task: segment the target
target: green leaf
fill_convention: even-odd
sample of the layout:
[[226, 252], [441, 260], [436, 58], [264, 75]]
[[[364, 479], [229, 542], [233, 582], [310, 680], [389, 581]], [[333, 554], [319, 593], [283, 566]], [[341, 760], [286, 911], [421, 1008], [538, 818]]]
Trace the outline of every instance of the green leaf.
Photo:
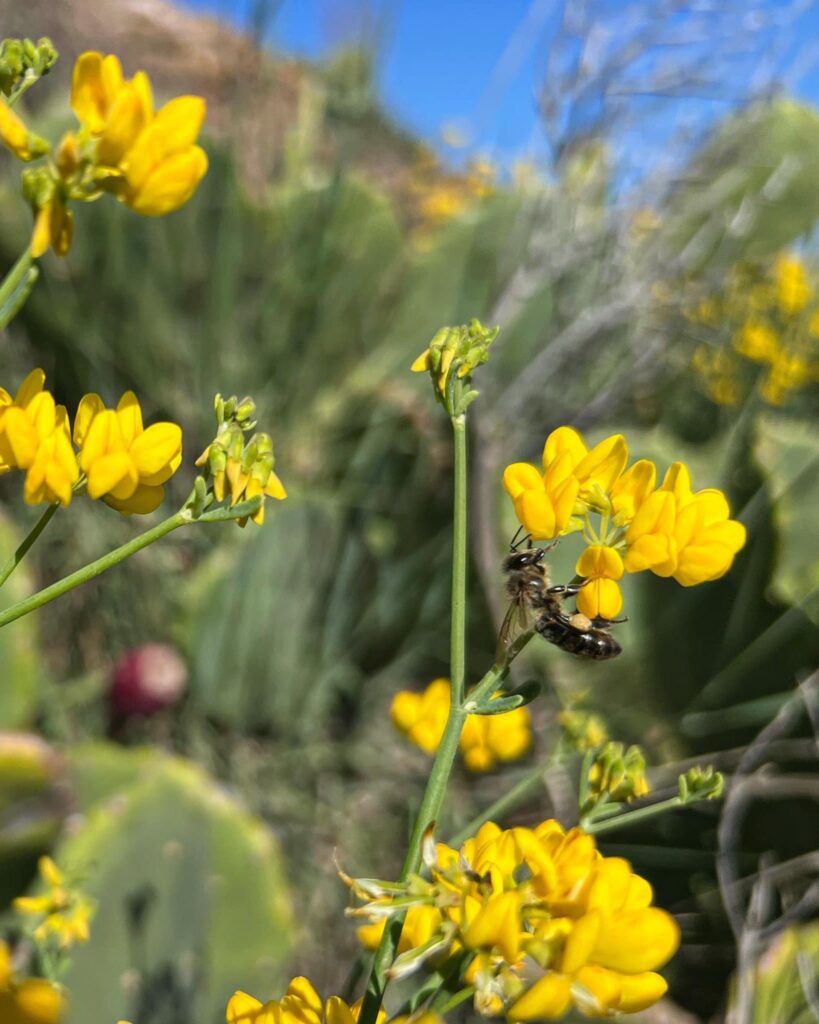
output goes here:
[[760, 418], [757, 425], [755, 456], [769, 477], [775, 527], [779, 535], [779, 544], [771, 587], [778, 598], [792, 605], [801, 605], [814, 622], [819, 622], [819, 535], [816, 530], [817, 514], [819, 507], [819, 437], [813, 424], [770, 416]]
[[542, 687], [539, 682], [532, 680], [521, 685], [516, 691], [478, 703], [466, 701], [466, 709], [470, 714], [483, 715], [493, 715], [502, 714], [524, 706], [530, 703], [539, 696]]
[[[213, 1021], [223, 1018], [226, 1002], [236, 988], [268, 993], [282, 984], [293, 941], [291, 912], [278, 847], [269, 830], [191, 763], [151, 753], [152, 763], [146, 762], [146, 752], [109, 749], [106, 763], [124, 780], [130, 775], [134, 783], [93, 804], [82, 827], [64, 843], [56, 858], [62, 867], [86, 878], [85, 889], [99, 904], [89, 944], [76, 950], [66, 982], [72, 993], [68, 1024], [80, 1024], [89, 1020], [146, 1019], [148, 1005], [161, 1016], [182, 1001], [192, 1020]], [[80, 779], [103, 763], [100, 745], [72, 753], [72, 773]], [[139, 972], [137, 988], [121, 984], [128, 971]]]
[[804, 234], [819, 217], [819, 196], [815, 184], [819, 170], [819, 114], [811, 108], [789, 100], [781, 99], [746, 109], [724, 123], [693, 160], [663, 216], [662, 232], [673, 249], [685, 251], [687, 263], [701, 268], [708, 264], [726, 266], [741, 258], [754, 260], [765, 258]]

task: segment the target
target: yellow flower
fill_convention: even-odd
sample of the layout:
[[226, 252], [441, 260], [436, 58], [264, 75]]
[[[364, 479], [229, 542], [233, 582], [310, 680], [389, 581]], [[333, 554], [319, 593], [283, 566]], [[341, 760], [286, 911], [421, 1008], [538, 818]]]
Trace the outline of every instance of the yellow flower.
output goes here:
[[576, 573], [588, 580], [579, 593], [577, 599], [578, 610], [589, 618], [615, 619], [622, 609], [623, 599], [617, 581], [623, 577], [625, 571], [622, 558], [616, 549], [603, 545], [592, 545], [585, 550], [578, 560], [576, 567]]
[[641, 505], [625, 534], [626, 551], [624, 557], [624, 567], [631, 574], [649, 569], [662, 576], [670, 575], [674, 568], [671, 538], [675, 520], [676, 506], [674, 496], [666, 491], [653, 491]]
[[507, 467], [503, 476], [503, 485], [512, 500], [517, 518], [526, 531], [535, 540], [550, 540], [566, 532], [572, 515], [580, 488], [579, 482], [572, 474], [572, 461], [567, 452], [551, 461], [542, 476], [532, 464], [516, 463]]
[[440, 745], [449, 712], [451, 687], [448, 679], [439, 678], [431, 682], [423, 692], [401, 691], [394, 696], [391, 709], [392, 720], [396, 728], [401, 732], [415, 745], [428, 754], [434, 754]]
[[460, 748], [466, 767], [472, 772], [484, 772], [492, 770], [500, 762], [508, 762], [520, 759], [527, 754], [532, 744], [531, 718], [527, 707], [521, 707], [496, 715], [469, 715], [464, 725], [460, 741]]
[[760, 395], [769, 405], [780, 406], [784, 404], [790, 396], [791, 392], [800, 388], [815, 379], [815, 371], [809, 360], [799, 353], [783, 351], [775, 360], [767, 376], [760, 389]]
[[48, 152], [48, 144], [38, 136], [30, 132], [19, 116], [13, 111], [4, 98], [0, 97], [0, 141], [19, 159], [26, 161], [34, 160]]
[[164, 484], [182, 463], [182, 432], [179, 426], [171, 422], [159, 422], [144, 430], [141, 411], [136, 395], [127, 391], [119, 401], [116, 411], [107, 409], [98, 394], [87, 394], [80, 402], [74, 427], [74, 439], [80, 450], [80, 466], [87, 478], [87, 493], [92, 500], [103, 498], [107, 504], [124, 514], [146, 514], [155, 510], [164, 498]]
[[[410, 906], [405, 918], [398, 946], [398, 954], [423, 946], [439, 929], [442, 921], [441, 912], [435, 907], [423, 904]], [[386, 925], [386, 918], [358, 928], [356, 934], [363, 947], [368, 950], [376, 950]]]
[[776, 300], [781, 311], [787, 315], [792, 315], [800, 312], [809, 302], [812, 294], [812, 290], [807, 278], [805, 267], [802, 261], [795, 256], [783, 255], [777, 259], [774, 269], [774, 279], [776, 290]]
[[68, 948], [77, 943], [87, 942], [90, 936], [90, 922], [94, 908], [92, 902], [82, 893], [67, 883], [63, 875], [50, 857], [42, 857], [39, 862], [40, 875], [49, 887], [44, 896], [16, 898], [13, 902], [14, 909], [20, 913], [41, 918], [34, 932], [35, 939], [43, 942], [53, 935], [61, 948]]
[[33, 258], [39, 258], [52, 248], [59, 257], [65, 256], [69, 250], [73, 239], [73, 213], [67, 206], [59, 191], [55, 190], [51, 199], [37, 211], [31, 242], [31, 250]]
[[588, 449], [581, 435], [571, 427], [565, 426], [558, 428], [549, 435], [544, 446], [543, 463], [545, 471], [567, 454], [572, 464], [572, 474], [580, 486], [579, 496], [581, 501], [588, 504], [608, 495], [625, 468], [628, 458], [628, 451], [625, 439], [621, 434], [612, 435], [595, 445], [592, 449]]
[[535, 541], [552, 539], [566, 533], [576, 506], [599, 507], [609, 505], [608, 494], [625, 467], [628, 455], [623, 435], [613, 435], [589, 450], [582, 438], [574, 429], [564, 426], [553, 431], [546, 440], [543, 452], [543, 475], [531, 464], [515, 463], [506, 468], [503, 479], [504, 487], [512, 499], [518, 520]]
[[73, 486], [77, 483], [80, 474], [71, 444], [67, 413], [64, 407], [56, 405], [51, 394], [42, 390], [46, 377], [42, 370], [36, 369], [29, 374], [20, 387], [13, 401], [5, 389], [0, 389], [0, 474], [16, 469], [26, 470], [24, 496], [27, 503], [56, 502], [66, 506], [70, 504]]
[[60, 989], [47, 980], [39, 978], [29, 978], [17, 981], [13, 976], [10, 952], [5, 942], [0, 942], [0, 1021], [4, 1024], [58, 1024], [63, 1014], [65, 1002]]
[[780, 344], [776, 331], [763, 321], [751, 319], [744, 324], [734, 337], [733, 346], [738, 353], [755, 362], [774, 362], [780, 350]]
[[[280, 1000], [271, 1000], [264, 1004], [257, 999], [243, 992], [236, 992], [227, 1004], [226, 1015], [227, 1024], [356, 1024], [360, 1014], [361, 1000], [351, 1006], [338, 997], [331, 997], [324, 1004], [308, 978], [300, 976], [291, 980], [284, 997]], [[377, 1024], [382, 1024], [386, 1019], [386, 1012], [382, 1009], [377, 1016]]]
[[[531, 719], [527, 708], [522, 707], [497, 715], [468, 715], [460, 740], [460, 748], [466, 767], [473, 772], [491, 771], [499, 762], [515, 761], [527, 753], [532, 744]], [[449, 680], [441, 678], [431, 682], [423, 693], [400, 691], [393, 700], [391, 712], [394, 725], [414, 744], [430, 755], [438, 750], [444, 731], [451, 703], [451, 685]]]
[[124, 79], [120, 62], [115, 56], [86, 51], [75, 64], [72, 85], [72, 107], [86, 134], [97, 140], [96, 161], [99, 166], [115, 173], [99, 175], [100, 183], [136, 212], [146, 216], [161, 216], [177, 209], [190, 198], [207, 170], [207, 156], [195, 143], [205, 116], [205, 102], [200, 96], [175, 97], [154, 114], [151, 85], [147, 75], [140, 71], [130, 80]]
[[617, 478], [611, 486], [610, 497], [616, 525], [623, 525], [632, 521], [645, 500], [654, 489], [656, 480], [656, 466], [649, 460], [643, 459], [637, 461]]
[[663, 576], [670, 575], [684, 587], [720, 578], [730, 569], [735, 555], [745, 544], [747, 533], [743, 525], [729, 518], [730, 508], [724, 494], [719, 489], [707, 489], [692, 493], [688, 468], [682, 463], [675, 463], [668, 469], [661, 491], [672, 494], [675, 500], [675, 512], [673, 529], [670, 534], [669, 562], [651, 568], [657, 574]]

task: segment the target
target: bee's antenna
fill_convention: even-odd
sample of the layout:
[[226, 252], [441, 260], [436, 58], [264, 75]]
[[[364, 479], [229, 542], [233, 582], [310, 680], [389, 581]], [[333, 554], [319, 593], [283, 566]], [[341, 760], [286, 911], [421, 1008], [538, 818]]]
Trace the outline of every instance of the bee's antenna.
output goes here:
[[524, 527], [521, 525], [517, 530], [512, 539], [510, 543], [510, 551], [515, 552], [520, 543], [518, 540], [520, 534]]

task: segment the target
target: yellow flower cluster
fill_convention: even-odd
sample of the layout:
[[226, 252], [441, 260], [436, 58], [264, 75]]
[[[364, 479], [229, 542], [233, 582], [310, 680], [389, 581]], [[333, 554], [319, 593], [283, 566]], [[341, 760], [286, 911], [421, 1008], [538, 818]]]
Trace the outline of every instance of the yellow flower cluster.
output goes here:
[[416, 241], [423, 245], [427, 243], [436, 229], [467, 212], [474, 204], [493, 194], [496, 190], [497, 168], [486, 159], [478, 159], [471, 161], [462, 174], [455, 174], [445, 171], [431, 154], [423, 152], [411, 172], [408, 184], [409, 197], [418, 223], [415, 234]]
[[503, 481], [521, 524], [534, 540], [550, 540], [578, 530], [587, 545], [577, 562], [576, 572], [585, 582], [576, 600], [579, 611], [590, 618], [615, 619], [624, 605], [619, 583], [625, 574], [649, 570], [661, 577], [672, 577], [685, 587], [719, 578], [727, 572], [746, 539], [745, 527], [730, 518], [729, 502], [718, 489], [692, 490], [689, 472], [684, 463], [672, 463], [658, 487], [656, 466], [650, 460], [641, 459], [628, 466], [628, 449], [623, 435], [612, 435], [590, 449], [576, 431], [565, 425], [550, 433], [543, 450], [543, 472], [528, 463], [514, 463], [505, 469]]
[[[356, 1024], [360, 1011], [360, 1001], [350, 1006], [336, 995], [323, 1002], [309, 980], [302, 975], [291, 980], [282, 1000], [271, 1000], [263, 1004], [257, 999], [241, 991], [236, 992], [229, 1001], [226, 1012], [226, 1024]], [[378, 1016], [378, 1024], [383, 1024], [387, 1014], [382, 1009]]]
[[44, 943], [53, 937], [61, 949], [68, 949], [78, 943], [86, 943], [90, 936], [90, 921], [94, 911], [94, 904], [75, 886], [69, 883], [50, 857], [42, 857], [39, 862], [39, 871], [48, 888], [42, 896], [20, 897], [13, 901], [14, 910], [22, 914], [40, 919], [33, 934], [36, 941]]
[[37, 368], [28, 375], [13, 398], [5, 389], [0, 388], [0, 475], [16, 469], [25, 472], [24, 497], [30, 505], [45, 502], [69, 505], [73, 494], [83, 491], [93, 500], [101, 499], [123, 514], [146, 514], [156, 509], [164, 498], [164, 485], [178, 468], [182, 457], [182, 432], [180, 426], [166, 421], [144, 428], [140, 404], [132, 392], [124, 393], [115, 410], [106, 408], [100, 396], [90, 393], [81, 400], [74, 423], [73, 440], [66, 407], [55, 404], [52, 394], [44, 390], [45, 373]]
[[567, 832], [554, 820], [546, 820], [533, 829], [519, 828], [504, 830], [489, 822], [459, 850], [429, 841], [424, 851], [429, 880], [415, 874], [404, 887], [368, 880], [348, 880], [355, 894], [367, 903], [351, 912], [380, 924], [391, 913], [410, 908], [406, 924], [411, 940], [420, 944], [399, 954], [391, 972], [397, 976], [461, 950], [472, 955], [462, 983], [475, 986], [475, 1008], [486, 1017], [503, 1014], [511, 1022], [559, 1019], [574, 1006], [592, 1018], [639, 1011], [652, 1005], [666, 992], [666, 981], [655, 971], [667, 962], [679, 945], [679, 929], [671, 916], [652, 905], [652, 887], [621, 858], [601, 856], [592, 837], [575, 828]]
[[798, 391], [819, 380], [819, 290], [803, 261], [793, 254], [783, 253], [768, 267], [738, 265], [729, 276], [723, 292], [687, 303], [683, 310], [690, 324], [710, 336], [695, 349], [692, 365], [706, 392], [718, 405], [736, 406], [748, 393], [757, 375], [753, 368], [755, 364], [764, 370], [757, 390], [764, 401], [772, 406], [783, 406]]
[[[46, 166], [24, 172], [24, 191], [36, 214], [31, 246], [33, 257], [39, 257], [51, 247], [61, 256], [69, 250], [73, 234], [73, 216], [68, 204], [72, 201], [90, 202], [106, 191], [143, 216], [160, 216], [174, 211], [189, 200], [207, 169], [207, 157], [196, 142], [205, 114], [205, 101], [197, 96], [179, 96], [155, 111], [149, 76], [140, 70], [132, 79], [125, 79], [118, 57], [88, 51], [78, 57], [72, 75], [71, 105], [80, 127], [64, 136]], [[31, 161], [48, 153], [48, 145], [32, 133], [0, 97], [0, 139], [20, 160]]]
[[59, 988], [47, 980], [40, 978], [18, 979], [14, 977], [9, 948], [4, 942], [0, 942], [0, 1020], [5, 1024], [56, 1024], [61, 1019], [64, 1008], [64, 999]]
[[[531, 718], [527, 707], [522, 707], [497, 715], [469, 715], [461, 733], [460, 748], [466, 767], [473, 772], [491, 771], [498, 763], [517, 760], [528, 752], [532, 744]], [[440, 745], [450, 708], [451, 698], [451, 685], [449, 679], [436, 679], [431, 682], [423, 692], [401, 691], [394, 697], [391, 708], [392, 720], [398, 730], [427, 754], [434, 754]]]

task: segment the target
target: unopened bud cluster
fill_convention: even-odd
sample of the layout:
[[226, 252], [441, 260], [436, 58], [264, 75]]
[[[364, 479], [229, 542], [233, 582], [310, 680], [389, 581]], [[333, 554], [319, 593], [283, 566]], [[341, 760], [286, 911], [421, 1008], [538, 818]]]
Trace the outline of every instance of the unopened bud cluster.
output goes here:
[[460, 416], [479, 393], [471, 388], [471, 375], [478, 366], [488, 361], [490, 346], [499, 333], [499, 327], [489, 328], [483, 326], [476, 318], [467, 325], [441, 328], [432, 339], [428, 347], [413, 363], [412, 370], [416, 372], [429, 371], [434, 385], [436, 396], [451, 416]]
[[651, 791], [645, 775], [646, 764], [644, 756], [639, 746], [631, 746], [625, 749], [622, 743], [612, 741], [605, 744], [594, 758], [588, 771], [587, 782], [587, 797], [586, 806], [581, 810], [584, 816], [601, 801], [626, 802], [645, 796]]
[[[217, 394], [214, 404], [217, 427], [216, 437], [197, 460], [196, 465], [205, 466], [212, 483], [213, 495], [217, 502], [223, 502], [228, 496], [231, 507], [241, 501], [258, 497], [262, 499], [257, 509], [249, 515], [259, 526], [264, 520], [264, 498], [268, 496], [280, 500], [286, 498], [286, 492], [274, 471], [275, 463], [272, 438], [265, 432], [256, 432], [249, 439], [245, 436], [256, 427], [256, 405], [251, 397], [239, 399], [235, 396], [226, 399]], [[245, 526], [248, 516], [237, 520], [241, 526]]]
[[679, 776], [678, 785], [678, 793], [681, 803], [688, 803], [703, 800], [717, 799], [722, 795], [724, 788], [724, 776], [711, 766], [695, 766]]
[[0, 42], [0, 92], [9, 97], [26, 81], [36, 80], [48, 73], [57, 61], [58, 54], [50, 39], [44, 37], [35, 42], [30, 39], [5, 39]]

